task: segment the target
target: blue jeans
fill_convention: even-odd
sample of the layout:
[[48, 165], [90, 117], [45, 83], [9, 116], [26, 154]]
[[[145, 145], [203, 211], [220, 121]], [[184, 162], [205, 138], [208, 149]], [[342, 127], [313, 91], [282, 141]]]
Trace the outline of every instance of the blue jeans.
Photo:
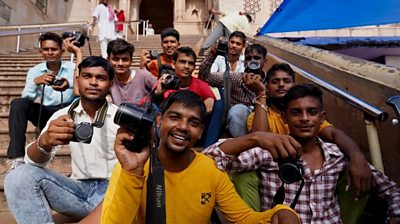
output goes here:
[[9, 172], [5, 178], [4, 185], [4, 189], [8, 204], [11, 211], [18, 223], [53, 223], [51, 211], [52, 209], [64, 215], [80, 218], [87, 216], [99, 203], [102, 200], [108, 185], [108, 180], [99, 179], [81, 180], [75, 180], [53, 171], [49, 169], [25, 164]]
[[247, 134], [248, 132], [247, 123], [247, 119], [251, 112], [250, 108], [242, 104], [234, 104], [236, 105], [232, 106], [228, 112], [228, 128], [233, 138], [234, 137], [239, 137]]

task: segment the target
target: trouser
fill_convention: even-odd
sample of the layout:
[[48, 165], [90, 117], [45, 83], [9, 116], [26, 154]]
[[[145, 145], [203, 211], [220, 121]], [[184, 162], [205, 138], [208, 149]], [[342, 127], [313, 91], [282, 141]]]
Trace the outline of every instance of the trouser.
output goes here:
[[61, 108], [58, 106], [42, 106], [42, 109], [40, 117], [40, 125], [39, 122], [39, 118], [40, 104], [36, 103], [29, 99], [23, 98], [19, 98], [12, 100], [9, 117], [9, 135], [10, 139], [7, 154], [8, 158], [13, 159], [11, 158], [23, 157], [25, 154], [25, 143], [26, 139], [25, 135], [27, 127], [29, 121], [41, 130], [44, 128], [47, 122], [54, 112]]
[[209, 48], [217, 41], [219, 37], [224, 36], [228, 40], [231, 33], [221, 22], [219, 22], [212, 33], [211, 32], [205, 40], [202, 48], [204, 49], [208, 49]]
[[107, 59], [107, 47], [110, 40], [109, 39], [105, 39], [101, 41], [100, 40], [100, 45], [102, 57], [105, 59]]
[[53, 223], [52, 213], [52, 209], [61, 214], [81, 219], [89, 214], [102, 200], [108, 186], [108, 180], [101, 179], [81, 180], [75, 180], [46, 168], [34, 166], [35, 165], [24, 164], [9, 172], [6, 176], [4, 182], [4, 189], [8, 204], [11, 211], [17, 222], [22, 224], [29, 223]]
[[251, 112], [250, 108], [242, 104], [236, 104], [230, 108], [228, 112], [228, 128], [230, 132], [230, 133], [234, 138], [246, 135], [248, 132], [247, 123], [247, 119]]

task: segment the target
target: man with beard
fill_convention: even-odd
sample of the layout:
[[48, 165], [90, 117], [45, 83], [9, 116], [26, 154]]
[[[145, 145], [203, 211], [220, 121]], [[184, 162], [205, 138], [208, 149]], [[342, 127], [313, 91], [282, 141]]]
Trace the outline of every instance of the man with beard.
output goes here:
[[[26, 147], [25, 164], [9, 172], [5, 178], [4, 189], [8, 204], [13, 215], [18, 223], [53, 223], [52, 210], [62, 214], [80, 219], [88, 215], [98, 204], [102, 199], [108, 185], [108, 180], [117, 161], [113, 147], [118, 126], [113, 121], [117, 107], [111, 103], [107, 103], [106, 99], [114, 74], [112, 66], [102, 57], [92, 56], [83, 60], [79, 66], [79, 75], [77, 82], [80, 98], [69, 106], [54, 113], [36, 141]], [[69, 145], [71, 152], [72, 175], [68, 178], [45, 167], [54, 158], [56, 153], [61, 149], [62, 145]]]
[[[119, 128], [114, 148], [119, 161], [113, 173], [104, 201], [102, 211], [102, 223], [205, 223], [209, 223], [212, 211], [216, 205], [230, 223], [284, 223], [289, 224], [301, 222], [289, 207], [280, 205], [260, 213], [254, 211], [247, 207], [237, 194], [227, 174], [217, 169], [212, 159], [192, 149], [196, 141], [200, 138], [204, 128], [204, 122], [206, 115], [206, 109], [202, 99], [196, 94], [187, 90], [182, 90], [171, 94], [163, 103], [161, 107], [161, 113], [157, 114], [156, 125], [159, 131], [159, 138], [153, 149], [149, 149], [153, 144], [149, 142], [138, 152], [129, 151], [122, 142], [135, 139], [127, 130]], [[152, 183], [158, 180], [156, 189]], [[157, 196], [153, 194], [157, 190]], [[152, 130], [153, 135], [156, 130]]]

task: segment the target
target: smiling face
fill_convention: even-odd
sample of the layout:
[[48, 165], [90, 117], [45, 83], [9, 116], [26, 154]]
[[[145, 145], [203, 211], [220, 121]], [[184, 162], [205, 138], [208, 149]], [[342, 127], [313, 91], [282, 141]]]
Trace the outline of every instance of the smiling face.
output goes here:
[[81, 98], [85, 100], [99, 102], [104, 102], [105, 98], [108, 93], [110, 86], [111, 82], [107, 73], [103, 67], [86, 67], [81, 69], [81, 72], [78, 78], [78, 88]]
[[322, 110], [321, 104], [317, 98], [312, 96], [305, 96], [292, 100], [288, 102], [286, 111], [282, 115], [284, 121], [288, 124], [291, 135], [295, 138], [301, 140], [308, 140], [313, 138], [318, 135], [319, 130], [321, 125], [324, 121], [326, 116], [326, 112]]
[[50, 40], [45, 40], [41, 42], [41, 46], [39, 51], [43, 57], [46, 61], [56, 61], [61, 60], [61, 57], [64, 51], [59, 45], [56, 41]]
[[180, 44], [178, 40], [173, 36], [167, 36], [163, 38], [161, 45], [162, 48], [164, 53], [169, 57], [172, 57], [176, 49], [179, 48]]
[[178, 102], [175, 102], [166, 110], [162, 116], [160, 114], [157, 118], [157, 125], [160, 129], [160, 149], [167, 150], [171, 152], [180, 154], [185, 152], [191, 148], [196, 142], [200, 138], [203, 131], [203, 125], [201, 120], [200, 111], [199, 107], [190, 108], [182, 106], [182, 104]]
[[129, 75], [130, 73], [130, 67], [132, 62], [132, 58], [130, 56], [129, 52], [124, 52], [126, 53], [118, 54], [113, 54], [112, 52], [108, 59], [109, 61], [112, 65], [115, 71], [115, 74], [118, 75]]

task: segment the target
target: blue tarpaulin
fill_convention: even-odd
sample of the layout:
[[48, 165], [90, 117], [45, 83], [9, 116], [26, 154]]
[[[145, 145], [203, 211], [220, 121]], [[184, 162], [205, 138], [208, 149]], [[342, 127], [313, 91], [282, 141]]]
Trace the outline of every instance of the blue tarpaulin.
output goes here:
[[396, 23], [400, 23], [400, 0], [284, 0], [275, 12], [261, 29], [259, 35], [270, 33], [313, 30], [332, 29], [372, 25], [376, 25]]

